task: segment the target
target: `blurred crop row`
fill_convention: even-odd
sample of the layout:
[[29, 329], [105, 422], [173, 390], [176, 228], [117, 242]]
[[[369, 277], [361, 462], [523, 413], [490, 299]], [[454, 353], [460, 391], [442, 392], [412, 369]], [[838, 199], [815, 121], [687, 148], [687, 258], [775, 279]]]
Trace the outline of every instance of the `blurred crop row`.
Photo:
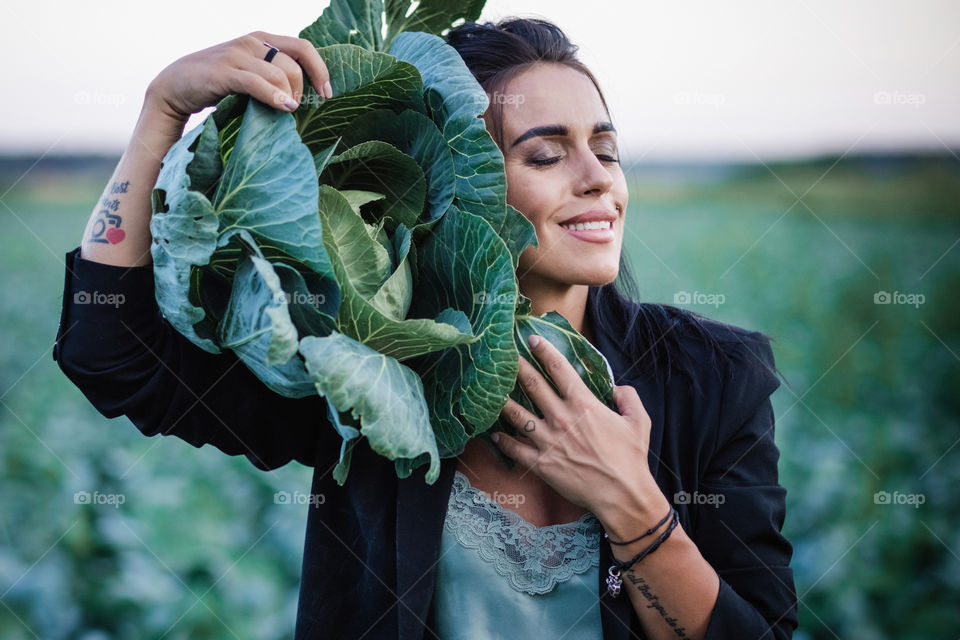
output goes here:
[[[793, 543], [801, 623], [796, 638], [921, 638], [958, 636], [955, 606], [960, 599], [960, 328], [960, 161], [945, 156], [833, 159], [790, 164], [738, 166], [627, 166], [631, 189], [625, 245], [644, 300], [676, 304], [771, 335], [784, 384], [774, 395], [782, 483], [789, 490], [785, 531]], [[0, 612], [1, 638], [283, 638], [292, 635], [305, 522], [310, 469], [293, 464], [268, 474], [206, 446], [198, 450], [176, 439], [144, 438], [125, 418], [109, 421], [98, 414], [60, 372], [49, 353], [57, 328], [63, 279], [63, 254], [78, 244], [89, 211], [112, 170], [111, 160], [0, 162]]]

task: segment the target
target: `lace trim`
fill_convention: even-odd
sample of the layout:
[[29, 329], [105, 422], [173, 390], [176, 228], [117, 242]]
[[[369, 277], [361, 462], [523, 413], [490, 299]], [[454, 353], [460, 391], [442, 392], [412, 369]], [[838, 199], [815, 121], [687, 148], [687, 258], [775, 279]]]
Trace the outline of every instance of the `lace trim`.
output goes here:
[[537, 527], [525, 520], [515, 512], [488, 498], [485, 493], [471, 486], [466, 476], [459, 471], [455, 471], [454, 485], [450, 497], [445, 526], [465, 548], [476, 550], [482, 559], [492, 564], [498, 573], [507, 578], [513, 589], [535, 595], [550, 592], [556, 584], [599, 565], [599, 551], [601, 524], [592, 513], [586, 513], [574, 522]]

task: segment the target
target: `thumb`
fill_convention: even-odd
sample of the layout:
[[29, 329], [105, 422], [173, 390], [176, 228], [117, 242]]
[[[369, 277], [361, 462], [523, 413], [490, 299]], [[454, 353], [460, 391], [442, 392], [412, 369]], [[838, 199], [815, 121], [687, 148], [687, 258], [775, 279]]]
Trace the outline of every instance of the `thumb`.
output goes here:
[[645, 411], [636, 389], [632, 386], [628, 385], [615, 385], [613, 392], [614, 401], [620, 414], [625, 417], [634, 418], [641, 414]]

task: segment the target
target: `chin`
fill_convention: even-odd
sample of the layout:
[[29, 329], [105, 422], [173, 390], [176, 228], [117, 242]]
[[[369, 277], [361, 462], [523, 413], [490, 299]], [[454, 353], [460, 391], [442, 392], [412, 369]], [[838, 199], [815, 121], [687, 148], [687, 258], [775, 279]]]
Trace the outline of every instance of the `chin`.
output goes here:
[[604, 284], [611, 282], [616, 278], [619, 272], [619, 265], [620, 254], [618, 251], [615, 256], [610, 256], [601, 263], [593, 267], [590, 271]]
[[533, 280], [544, 279], [558, 285], [579, 285], [602, 286], [614, 281], [619, 273], [619, 265], [620, 253], [613, 255], [607, 255], [597, 258], [566, 261], [562, 264], [550, 264], [544, 261], [540, 261], [532, 248], [528, 248], [520, 257], [517, 273], [518, 279], [523, 280], [529, 279]]
[[607, 277], [602, 277], [588, 283], [591, 286], [601, 287], [609, 284], [615, 281], [617, 276], [616, 272], [611, 275]]
[[615, 264], [606, 268], [593, 266], [594, 268], [581, 272], [581, 280], [578, 284], [601, 287], [614, 281], [619, 273], [619, 265]]

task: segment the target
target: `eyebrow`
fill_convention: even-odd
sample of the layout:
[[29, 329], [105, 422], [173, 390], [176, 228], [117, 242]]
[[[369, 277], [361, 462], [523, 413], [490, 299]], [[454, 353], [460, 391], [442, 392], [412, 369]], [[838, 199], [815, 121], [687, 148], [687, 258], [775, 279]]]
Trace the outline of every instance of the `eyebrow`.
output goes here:
[[[569, 129], [563, 125], [554, 124], [534, 127], [528, 130], [517, 138], [511, 145], [512, 147], [530, 138], [540, 136], [564, 136], [569, 135]], [[596, 134], [604, 132], [617, 132], [611, 122], [599, 122], [594, 126], [592, 134]]]

